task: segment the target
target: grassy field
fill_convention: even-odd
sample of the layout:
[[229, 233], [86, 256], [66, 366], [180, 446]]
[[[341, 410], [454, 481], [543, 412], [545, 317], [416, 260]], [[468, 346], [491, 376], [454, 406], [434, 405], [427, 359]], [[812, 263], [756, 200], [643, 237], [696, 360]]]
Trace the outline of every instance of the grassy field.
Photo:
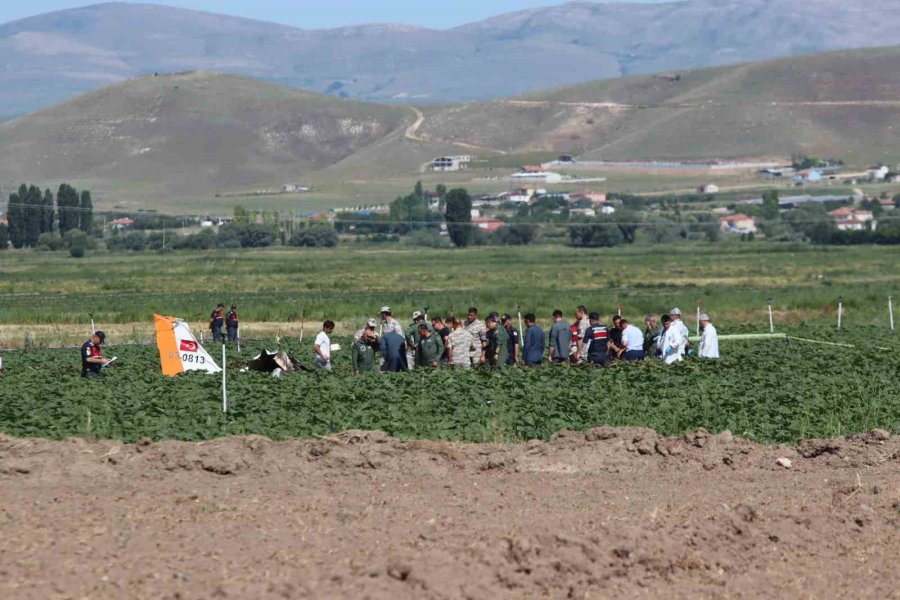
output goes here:
[[75, 326], [80, 337], [92, 313], [99, 326], [118, 326], [123, 335], [144, 339], [150, 334], [153, 312], [172, 314], [200, 324], [217, 302], [238, 303], [244, 324], [251, 329], [269, 323], [278, 325], [264, 330], [295, 327], [303, 316], [309, 329], [326, 317], [338, 321], [341, 332], [354, 330], [386, 303], [404, 320], [411, 311], [428, 306], [432, 314], [463, 313], [468, 306], [477, 305], [485, 315], [490, 310], [533, 312], [546, 321], [555, 307], [571, 314], [579, 303], [610, 316], [620, 302], [624, 314], [637, 318], [678, 306], [691, 314], [698, 299], [719, 325], [731, 330], [760, 330], [768, 327], [767, 299], [772, 297], [778, 323], [834, 323], [838, 298], [844, 299], [846, 325], [884, 325], [887, 321], [887, 297], [900, 291], [900, 247], [815, 247], [801, 244], [735, 243], [632, 246], [592, 250], [546, 245], [531, 247], [489, 247], [460, 250], [436, 250], [393, 245], [382, 247], [350, 243], [333, 250], [274, 249], [153, 254], [96, 254], [79, 261], [60, 254], [8, 251], [0, 254], [0, 345], [20, 345], [30, 330], [37, 345], [66, 337], [67, 326]]

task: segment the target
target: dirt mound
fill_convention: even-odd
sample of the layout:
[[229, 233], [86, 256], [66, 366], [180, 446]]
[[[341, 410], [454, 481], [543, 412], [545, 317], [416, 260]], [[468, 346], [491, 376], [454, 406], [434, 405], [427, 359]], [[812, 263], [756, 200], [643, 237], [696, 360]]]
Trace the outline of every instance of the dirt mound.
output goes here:
[[458, 598], [737, 597], [896, 597], [900, 578], [894, 564], [900, 551], [900, 438], [878, 430], [853, 438], [764, 447], [725, 432], [714, 435], [702, 429], [677, 438], [664, 438], [652, 430], [599, 428], [584, 433], [561, 430], [552, 440], [513, 445], [474, 445], [394, 439], [381, 432], [355, 431], [308, 440], [273, 441], [253, 436], [198, 443], [143, 441], [133, 444], [73, 439], [60, 442], [0, 437], [0, 596], [12, 598], [323, 598]]

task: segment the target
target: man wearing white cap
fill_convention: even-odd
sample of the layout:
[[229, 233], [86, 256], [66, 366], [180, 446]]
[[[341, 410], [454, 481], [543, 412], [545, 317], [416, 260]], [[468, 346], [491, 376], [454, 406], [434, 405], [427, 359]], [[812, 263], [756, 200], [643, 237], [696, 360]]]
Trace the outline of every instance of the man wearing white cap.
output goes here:
[[699, 318], [702, 329], [702, 333], [700, 341], [699, 352], [699, 357], [702, 358], [716, 359], [720, 357], [719, 352], [717, 332], [710, 319], [709, 314], [702, 313]]
[[670, 317], [672, 320], [672, 327], [677, 329], [686, 342], [686, 346], [690, 346], [689, 339], [690, 333], [688, 328], [681, 318], [682, 313], [679, 308], [675, 307], [670, 312]]
[[395, 333], [401, 336], [404, 336], [404, 332], [400, 323], [392, 316], [392, 312], [389, 306], [383, 306], [380, 311], [382, 320], [381, 325], [381, 330], [380, 335], [383, 335], [387, 333]]

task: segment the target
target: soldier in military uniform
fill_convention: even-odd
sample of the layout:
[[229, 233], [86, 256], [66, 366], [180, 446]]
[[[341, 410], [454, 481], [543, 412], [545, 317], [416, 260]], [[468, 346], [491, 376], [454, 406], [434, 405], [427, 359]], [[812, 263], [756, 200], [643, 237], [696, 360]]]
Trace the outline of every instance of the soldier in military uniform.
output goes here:
[[461, 368], [471, 368], [472, 364], [471, 359], [472, 349], [476, 342], [470, 333], [464, 328], [462, 323], [455, 317], [448, 317], [447, 323], [453, 330], [448, 337], [449, 350], [448, 352], [449, 364], [454, 367]]
[[237, 341], [238, 337], [239, 322], [238, 315], [236, 311], [236, 305], [231, 305], [231, 307], [225, 318], [225, 323], [227, 331], [227, 337], [228, 341]]
[[423, 322], [418, 325], [418, 331], [419, 341], [416, 347], [416, 367], [420, 368], [425, 367], [438, 367], [441, 356], [445, 350], [439, 336], [432, 333], [429, 329], [429, 325]]
[[423, 314], [419, 311], [414, 311], [411, 316], [413, 320], [405, 333], [405, 337], [407, 345], [407, 358], [408, 362], [411, 367], [417, 364], [415, 358], [417, 349], [421, 338], [419, 332], [420, 326], [424, 324], [430, 333], [434, 333], [433, 327], [425, 322]]
[[503, 368], [507, 365], [508, 353], [508, 343], [509, 339], [506, 329], [499, 325], [498, 318], [492, 315], [487, 319], [486, 324], [489, 334], [489, 341], [487, 349], [487, 361], [490, 366], [496, 368]]
[[391, 309], [387, 306], [383, 306], [380, 311], [382, 320], [380, 334], [383, 335], [387, 333], [395, 333], [401, 336], [404, 336], [404, 332], [400, 323], [392, 315]]
[[508, 338], [508, 349], [507, 366], [519, 365], [519, 356], [521, 344], [520, 335], [519, 331], [515, 327], [510, 314], [503, 314], [501, 317], [501, 325], [506, 331]]
[[224, 325], [224, 304], [219, 303], [210, 316], [209, 326], [213, 336], [214, 341], [220, 342], [224, 340], [222, 329]]
[[478, 310], [474, 307], [468, 308], [468, 318], [462, 325], [472, 336], [476, 341], [475, 347], [472, 351], [471, 355], [472, 365], [476, 366], [484, 363], [486, 359], [487, 333], [487, 329], [485, 323], [477, 318]]
[[376, 323], [374, 319], [370, 319], [360, 335], [354, 340], [351, 352], [352, 367], [354, 374], [370, 373], [378, 373], [375, 355], [379, 348], [378, 338], [375, 331]]

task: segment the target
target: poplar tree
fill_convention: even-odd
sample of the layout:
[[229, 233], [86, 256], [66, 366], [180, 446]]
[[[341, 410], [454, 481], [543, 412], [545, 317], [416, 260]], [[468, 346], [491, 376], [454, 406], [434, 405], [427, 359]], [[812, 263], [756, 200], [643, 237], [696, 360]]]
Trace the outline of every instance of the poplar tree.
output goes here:
[[91, 233], [93, 226], [93, 207], [91, 193], [87, 189], [81, 192], [79, 219], [79, 226], [82, 231], [89, 234]]

